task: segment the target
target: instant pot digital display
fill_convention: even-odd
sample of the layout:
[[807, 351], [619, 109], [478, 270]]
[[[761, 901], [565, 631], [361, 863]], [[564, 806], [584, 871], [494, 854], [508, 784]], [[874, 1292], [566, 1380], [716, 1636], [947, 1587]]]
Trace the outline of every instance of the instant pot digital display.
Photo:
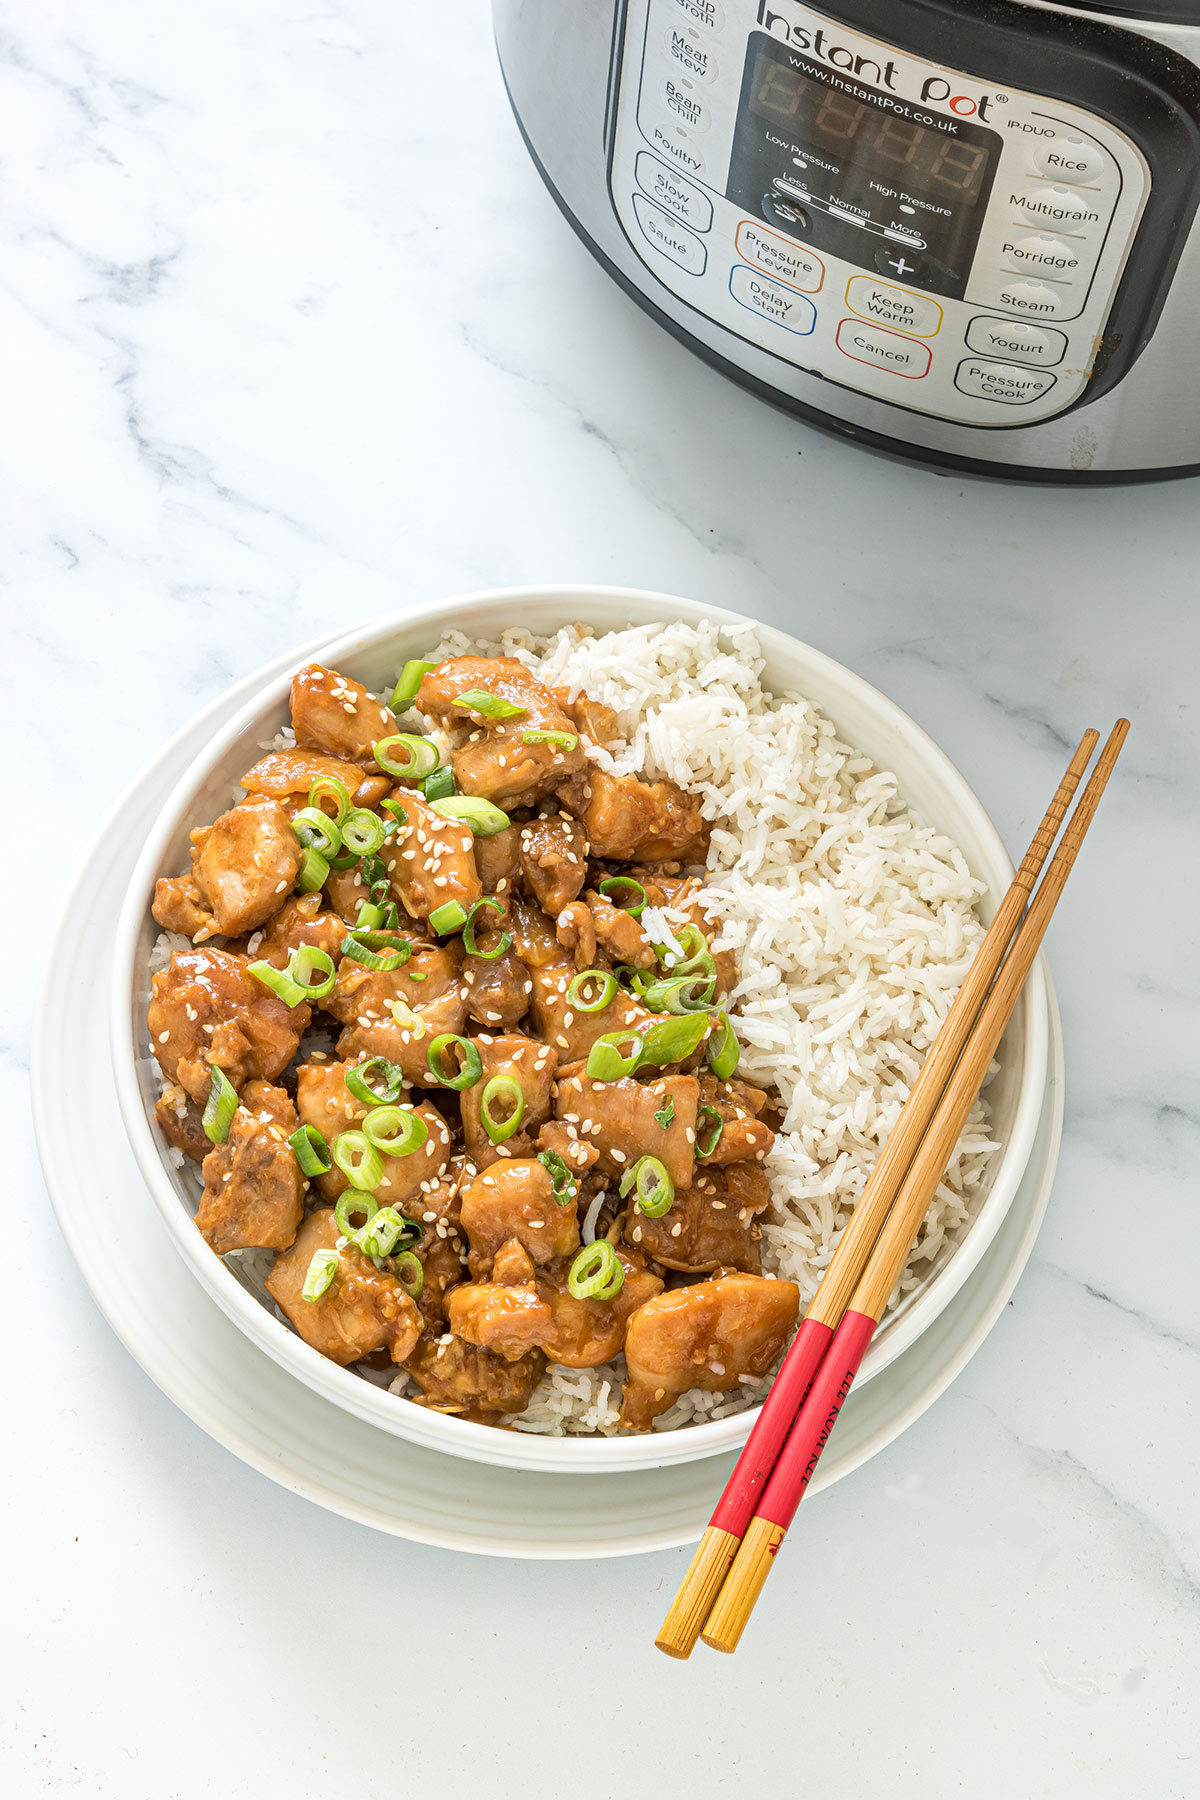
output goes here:
[[1000, 135], [978, 124], [928, 112], [912, 102], [807, 57], [758, 32], [749, 43], [729, 176], [728, 197], [800, 238], [864, 267], [956, 297], [964, 290], [1001, 147]]

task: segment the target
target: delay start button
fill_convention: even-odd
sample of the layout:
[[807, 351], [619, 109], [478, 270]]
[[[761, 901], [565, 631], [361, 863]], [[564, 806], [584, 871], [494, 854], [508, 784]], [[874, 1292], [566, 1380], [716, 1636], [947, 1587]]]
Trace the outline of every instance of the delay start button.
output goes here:
[[1041, 397], [1055, 385], [1056, 377], [1050, 373], [1020, 367], [1014, 364], [966, 358], [957, 367], [954, 385], [963, 393], [1005, 405], [1026, 405]]
[[842, 354], [897, 376], [909, 379], [922, 379], [928, 372], [933, 357], [928, 346], [890, 330], [864, 323], [857, 318], [845, 318], [839, 323], [835, 342]]

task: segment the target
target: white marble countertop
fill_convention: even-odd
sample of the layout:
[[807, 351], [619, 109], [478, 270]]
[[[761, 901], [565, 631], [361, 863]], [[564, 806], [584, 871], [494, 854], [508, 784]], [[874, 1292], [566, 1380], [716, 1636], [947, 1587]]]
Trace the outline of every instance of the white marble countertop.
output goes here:
[[[21, 850], [3, 893], [12, 1009], [0, 1067], [8, 1124], [4, 1336], [7, 1672], [0, 1704], [7, 1792], [113, 1798], [447, 1792], [598, 1799], [651, 1791], [667, 1758], [687, 1791], [989, 1796], [1197, 1796], [1197, 1213], [1197, 733], [1196, 489], [1190, 484], [1079, 492], [972, 484], [876, 460], [779, 417], [711, 373], [651, 325], [592, 264], [541, 188], [506, 110], [483, 0], [456, 6], [453, 80], [443, 66], [450, 19], [369, 0], [152, 8], [133, 0], [11, 0], [0, 58], [4, 556], [9, 738], [28, 754], [7, 795]], [[668, 1664], [649, 1644], [685, 1553], [594, 1566], [489, 1564], [388, 1540], [319, 1511], [249, 1471], [174, 1410], [111, 1337], [62, 1247], [36, 1168], [23, 1093], [36, 958], [27, 954], [106, 802], [183, 718], [240, 674], [311, 635], [416, 597], [561, 577], [685, 591], [786, 626], [863, 673], [910, 710], [965, 770], [1012, 847], [1022, 845], [1080, 728], [1128, 712], [1134, 735], [1050, 938], [1070, 1070], [1066, 1142], [1045, 1231], [1005, 1318], [951, 1391], [887, 1452], [817, 1501], [737, 1659]]]

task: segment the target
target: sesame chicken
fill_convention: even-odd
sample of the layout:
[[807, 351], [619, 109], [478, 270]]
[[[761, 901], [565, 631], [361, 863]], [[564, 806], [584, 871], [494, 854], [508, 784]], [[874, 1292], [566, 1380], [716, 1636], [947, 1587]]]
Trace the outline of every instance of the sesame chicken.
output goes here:
[[563, 789], [560, 798], [585, 826], [593, 857], [626, 861], [703, 863], [707, 855], [709, 831], [697, 800], [668, 779], [645, 783], [632, 776], [616, 776], [589, 764], [585, 782]]
[[695, 1387], [718, 1393], [737, 1388], [742, 1376], [765, 1377], [782, 1352], [799, 1312], [799, 1290], [793, 1282], [743, 1273], [730, 1273], [658, 1295], [638, 1310], [631, 1319], [624, 1346], [628, 1372], [621, 1410], [621, 1423], [628, 1429], [643, 1431], [684, 1392]]
[[[430, 1103], [403, 1098], [398, 1104], [419, 1119], [428, 1133], [423, 1143], [408, 1156], [383, 1156], [383, 1178], [374, 1190], [379, 1205], [394, 1206], [407, 1216], [427, 1210], [423, 1194], [435, 1187], [450, 1161], [452, 1136], [443, 1115]], [[354, 1096], [346, 1086], [345, 1077], [351, 1064], [327, 1062], [302, 1064], [297, 1071], [297, 1109], [300, 1123], [315, 1127], [331, 1145], [343, 1131], [359, 1129], [371, 1108]], [[336, 1165], [326, 1173], [314, 1177], [314, 1185], [325, 1200], [333, 1203], [351, 1184]]]
[[314, 663], [300, 670], [293, 679], [290, 699], [292, 723], [298, 748], [318, 751], [339, 759], [357, 763], [373, 763], [373, 744], [397, 732], [397, 722], [389, 709], [374, 699], [359, 682]]
[[662, 1162], [677, 1189], [689, 1187], [693, 1179], [695, 1131], [699, 1084], [693, 1075], [672, 1075], [644, 1082], [631, 1077], [608, 1081], [595, 1080], [584, 1074], [573, 1073], [558, 1081], [555, 1110], [558, 1120], [574, 1124], [580, 1137], [588, 1137], [599, 1152], [599, 1167], [618, 1180], [645, 1154], [651, 1154]]
[[169, 965], [152, 978], [148, 1025], [152, 1049], [165, 1075], [202, 1104], [209, 1098], [212, 1065], [221, 1068], [236, 1089], [250, 1077], [273, 1082], [292, 1061], [312, 1013], [305, 1002], [292, 1009], [248, 973], [248, 957], [206, 946], [172, 953]]
[[661, 1278], [646, 1269], [640, 1257], [618, 1249], [623, 1278], [620, 1290], [611, 1300], [577, 1299], [568, 1291], [569, 1260], [561, 1259], [537, 1273], [533, 1283], [515, 1286], [492, 1282], [471, 1282], [456, 1287], [447, 1299], [447, 1317], [452, 1330], [460, 1337], [505, 1358], [517, 1358], [538, 1347], [555, 1363], [574, 1368], [593, 1367], [611, 1360], [622, 1348], [629, 1321], [644, 1304], [663, 1291]]
[[[507, 811], [532, 805], [585, 765], [585, 755], [571, 721], [550, 692], [517, 659], [464, 656], [447, 660], [425, 675], [415, 704], [444, 725], [464, 728], [466, 735], [451, 756], [457, 785], [464, 794], [482, 796]], [[498, 718], [474, 711], [458, 697], [471, 692], [485, 692], [518, 709], [516, 713]], [[574, 740], [572, 747], [556, 742], [526, 741], [526, 732], [559, 732]]]
[[303, 795], [302, 804], [307, 804], [309, 791], [318, 779], [340, 781], [347, 791], [351, 804], [372, 807], [391, 787], [391, 780], [377, 771], [373, 774], [364, 770], [356, 762], [304, 748], [281, 748], [269, 752], [242, 777], [240, 785], [252, 794], [267, 795], [284, 802]]
[[[461, 1093], [462, 1125], [468, 1156], [480, 1171], [499, 1161], [532, 1156], [533, 1141], [540, 1126], [550, 1117], [553, 1082], [558, 1059], [554, 1048], [517, 1033], [494, 1035], [483, 1033], [475, 1041], [483, 1066], [479, 1080]], [[521, 1127], [505, 1141], [494, 1144], [482, 1122], [482, 1097], [490, 1081], [499, 1075], [517, 1080], [523, 1096]], [[490, 1108], [495, 1118], [504, 1120], [509, 1110], [499, 1095]]]
[[723, 1170], [698, 1166], [692, 1187], [676, 1189], [669, 1212], [656, 1218], [646, 1216], [630, 1201], [623, 1217], [623, 1240], [660, 1265], [685, 1273], [702, 1273], [725, 1267], [757, 1274], [761, 1268], [757, 1217], [769, 1204], [768, 1180], [760, 1167], [742, 1163]]
[[529, 1008], [533, 984], [526, 969], [515, 955], [508, 953], [496, 958], [467, 957], [463, 965], [463, 981], [467, 994], [470, 1017], [486, 1030], [504, 1032], [510, 1030], [524, 1018]]
[[460, 821], [443, 816], [413, 789], [401, 788], [395, 791], [406, 813], [407, 819], [389, 839], [381, 853], [394, 897], [415, 920], [427, 920], [432, 912], [449, 902], [457, 901], [466, 913], [482, 892], [473, 849], [475, 840], [469, 827]]
[[545, 1368], [545, 1357], [537, 1350], [510, 1362], [447, 1332], [439, 1336], [424, 1334], [405, 1363], [406, 1370], [423, 1390], [418, 1402], [438, 1411], [458, 1415], [478, 1415], [484, 1420], [498, 1421], [501, 1415], [520, 1413], [528, 1406], [535, 1384]]
[[519, 862], [526, 889], [537, 905], [547, 914], [555, 917], [583, 888], [587, 872], [588, 843], [583, 827], [566, 813], [532, 819], [519, 832]]
[[575, 1198], [569, 1195], [560, 1203], [554, 1196], [551, 1176], [540, 1161], [522, 1158], [497, 1162], [473, 1180], [461, 1192], [461, 1220], [470, 1245], [468, 1263], [473, 1278], [481, 1279], [490, 1273], [494, 1255], [501, 1246], [516, 1238], [536, 1268], [577, 1250], [580, 1242]]
[[386, 1002], [380, 1013], [362, 1011], [354, 1022], [348, 1024], [337, 1040], [337, 1054], [342, 1060], [354, 1062], [366, 1057], [381, 1056], [399, 1068], [407, 1084], [432, 1088], [440, 1085], [428, 1066], [428, 1049], [435, 1039], [444, 1034], [461, 1034], [467, 1018], [467, 993], [460, 981], [429, 1002], [408, 1009], [403, 1001]]
[[342, 943], [347, 933], [346, 923], [335, 913], [322, 910], [322, 894], [314, 893], [295, 896], [287, 900], [254, 938], [253, 934], [245, 949], [257, 960], [265, 961], [281, 970], [287, 966], [293, 951], [306, 944], [326, 952], [335, 964], [340, 960]]
[[513, 824], [493, 833], [478, 837], [474, 844], [474, 855], [478, 876], [484, 893], [494, 895], [510, 891], [520, 873], [520, 841], [523, 827]]
[[[353, 1245], [342, 1241], [332, 1209], [320, 1209], [307, 1216], [292, 1247], [277, 1257], [265, 1287], [302, 1338], [322, 1354], [344, 1367], [386, 1348], [394, 1363], [403, 1363], [417, 1345], [423, 1327], [420, 1312], [395, 1275], [386, 1268], [379, 1268]], [[318, 1299], [304, 1299], [303, 1286], [316, 1251], [336, 1250], [337, 1264], [332, 1284]]]
[[204, 1193], [194, 1222], [218, 1256], [246, 1248], [287, 1249], [294, 1241], [303, 1217], [305, 1182], [287, 1139], [297, 1128], [295, 1108], [285, 1090], [253, 1079], [245, 1084], [225, 1142], [211, 1147], [203, 1162]]

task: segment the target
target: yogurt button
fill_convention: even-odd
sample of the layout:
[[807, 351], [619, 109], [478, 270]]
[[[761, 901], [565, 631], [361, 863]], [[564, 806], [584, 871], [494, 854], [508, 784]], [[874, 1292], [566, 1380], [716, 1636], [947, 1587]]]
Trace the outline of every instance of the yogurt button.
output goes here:
[[1069, 340], [1064, 332], [1019, 321], [978, 316], [971, 321], [966, 334], [966, 347], [987, 356], [1049, 367], [1061, 362]]
[[1087, 185], [1108, 172], [1110, 158], [1099, 147], [1081, 136], [1063, 135], [1041, 143], [1034, 153], [1033, 166], [1040, 174], [1056, 178], [1063, 182]]
[[1052, 374], [1020, 367], [1011, 364], [966, 358], [957, 367], [954, 386], [966, 394], [1007, 405], [1026, 405], [1041, 397], [1055, 385], [1056, 377]]

